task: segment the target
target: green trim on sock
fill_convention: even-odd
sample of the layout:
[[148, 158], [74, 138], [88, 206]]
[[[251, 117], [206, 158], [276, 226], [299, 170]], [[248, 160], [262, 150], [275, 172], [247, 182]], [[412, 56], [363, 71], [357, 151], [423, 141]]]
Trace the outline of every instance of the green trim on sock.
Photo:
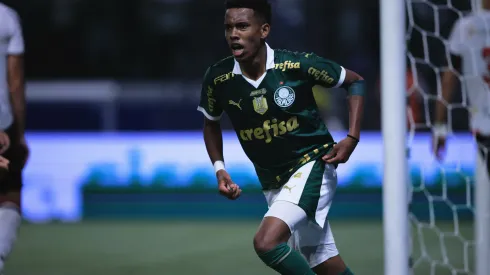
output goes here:
[[259, 256], [259, 257], [263, 262], [269, 266], [273, 266], [277, 264], [281, 261], [281, 259], [287, 255], [291, 249], [286, 243], [282, 243], [277, 246], [273, 249], [260, 255]]
[[283, 275], [315, 275], [302, 255], [297, 252], [290, 247], [285, 243], [281, 243], [273, 249], [269, 251], [259, 255], [259, 258], [267, 265], [276, 271]]

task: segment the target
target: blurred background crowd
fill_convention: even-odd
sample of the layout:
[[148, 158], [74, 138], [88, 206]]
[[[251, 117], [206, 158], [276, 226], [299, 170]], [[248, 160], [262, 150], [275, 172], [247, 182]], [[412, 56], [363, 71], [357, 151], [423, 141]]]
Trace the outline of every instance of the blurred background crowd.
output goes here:
[[[223, 1], [177, 0], [103, 0], [52, 0], [24, 1], [3, 0], [17, 9], [23, 21], [26, 44], [26, 76], [31, 85], [27, 128], [31, 130], [53, 130], [88, 131], [108, 129], [117, 130], [195, 130], [202, 126], [201, 114], [195, 111], [199, 99], [201, 78], [208, 66], [230, 54], [223, 36]], [[273, 48], [283, 48], [303, 52], [315, 52], [363, 75], [369, 86], [363, 130], [380, 130], [379, 61], [379, 10], [377, 1], [308, 1], [282, 0], [274, 1], [273, 28], [269, 43]], [[445, 4], [447, 1], [429, 1], [434, 4], [420, 2], [413, 5], [415, 24], [423, 30], [432, 30], [437, 20], [442, 29], [440, 37], [429, 37], [430, 61], [437, 66], [446, 61], [445, 52], [441, 38], [446, 37], [454, 20], [470, 7], [469, 1], [453, 1], [454, 8], [436, 8], [435, 4]], [[319, 88], [315, 93], [331, 130], [346, 130], [348, 119], [344, 93], [340, 91], [327, 92]], [[434, 70], [427, 64], [419, 64], [416, 71], [421, 77], [416, 88], [426, 93], [435, 93]], [[407, 40], [413, 55], [423, 56], [422, 33], [414, 28]], [[423, 97], [415, 94], [410, 101], [414, 108], [422, 111]], [[467, 119], [461, 116], [455, 122], [458, 129], [466, 128]], [[407, 70], [409, 85], [415, 71]], [[65, 94], [61, 100], [57, 93]], [[225, 123], [225, 128], [231, 127], [229, 123]], [[89, 89], [80, 89], [81, 85]], [[433, 17], [436, 10], [438, 17]]]

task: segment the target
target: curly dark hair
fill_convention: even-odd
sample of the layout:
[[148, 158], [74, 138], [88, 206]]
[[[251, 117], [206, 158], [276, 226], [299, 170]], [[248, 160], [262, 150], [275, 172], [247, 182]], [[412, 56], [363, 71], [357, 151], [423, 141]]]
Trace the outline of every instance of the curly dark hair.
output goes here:
[[259, 16], [261, 20], [265, 23], [271, 24], [272, 13], [272, 9], [270, 3], [266, 0], [226, 0], [225, 3], [225, 7], [226, 9], [235, 8], [246, 8], [253, 9], [255, 13], [255, 15]]

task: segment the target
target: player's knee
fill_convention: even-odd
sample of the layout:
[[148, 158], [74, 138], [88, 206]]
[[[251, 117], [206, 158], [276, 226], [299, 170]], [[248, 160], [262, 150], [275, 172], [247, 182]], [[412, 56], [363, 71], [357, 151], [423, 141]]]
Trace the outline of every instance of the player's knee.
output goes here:
[[290, 237], [290, 230], [286, 223], [281, 220], [277, 218], [271, 217], [266, 217], [259, 230], [256, 234], [253, 241], [255, 251], [259, 254], [267, 252], [275, 248], [279, 244], [287, 242]]
[[254, 238], [253, 242], [254, 248], [257, 254], [262, 254], [267, 252], [275, 248], [279, 243], [275, 237], [264, 234], [257, 233]]

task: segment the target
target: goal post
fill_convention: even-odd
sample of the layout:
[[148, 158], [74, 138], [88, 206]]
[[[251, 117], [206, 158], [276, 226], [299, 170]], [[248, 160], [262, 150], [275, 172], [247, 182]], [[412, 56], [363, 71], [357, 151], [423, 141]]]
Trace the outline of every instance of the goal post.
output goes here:
[[[486, 163], [483, 163], [481, 159], [477, 158], [475, 178], [475, 217], [474, 227], [475, 237], [475, 275], [490, 275], [490, 183], [490, 175], [486, 175]], [[472, 0], [472, 10], [479, 11], [482, 9], [482, 0]], [[484, 154], [490, 154], [487, 150]], [[480, 148], [479, 149], [484, 150], [484, 148]]]
[[[486, 164], [479, 157], [477, 160], [475, 179], [475, 219], [474, 223], [475, 231], [475, 265], [476, 275], [490, 275], [490, 183], [489, 185], [490, 180], [486, 174]], [[487, 150], [486, 154], [489, 154]]]
[[406, 78], [405, 15], [405, 0], [380, 0], [381, 50], [382, 129], [384, 157], [383, 198], [384, 259], [384, 274], [389, 275], [395, 274], [402, 275], [409, 275], [408, 197], [408, 170], [406, 154]]

